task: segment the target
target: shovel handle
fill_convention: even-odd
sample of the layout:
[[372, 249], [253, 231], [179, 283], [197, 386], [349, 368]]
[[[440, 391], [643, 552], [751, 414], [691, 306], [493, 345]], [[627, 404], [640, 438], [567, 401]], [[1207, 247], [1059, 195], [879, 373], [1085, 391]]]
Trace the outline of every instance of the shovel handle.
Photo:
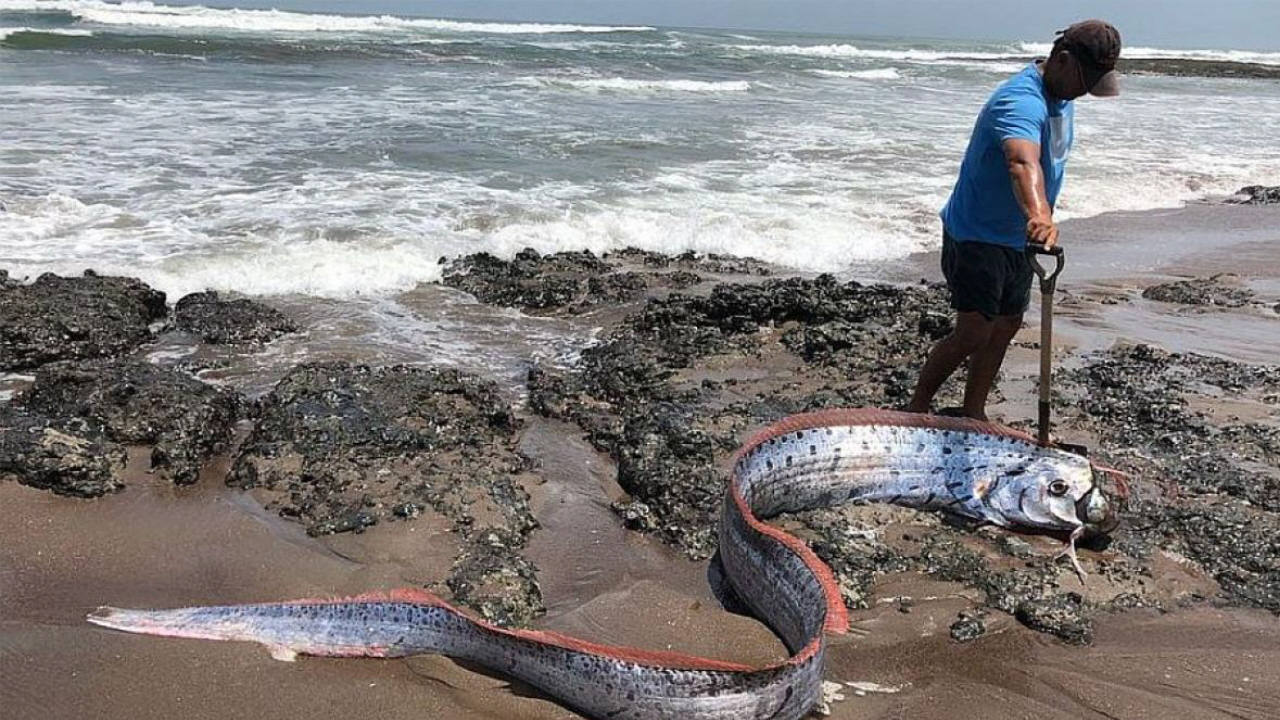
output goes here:
[[[1062, 247], [1058, 245], [1047, 248], [1042, 244], [1028, 241], [1026, 245], [1026, 254], [1033, 271], [1040, 281], [1042, 292], [1052, 293], [1055, 288], [1057, 278], [1064, 268], [1065, 262], [1065, 255]], [[1056, 262], [1055, 266], [1051, 272], [1039, 261], [1039, 255], [1048, 255], [1054, 257]]]
[[[1040, 445], [1050, 445], [1051, 411], [1052, 344], [1053, 297], [1056, 286], [1056, 281], [1065, 264], [1065, 255], [1060, 245], [1046, 248], [1043, 244], [1028, 242], [1026, 248], [1027, 258], [1035, 274], [1039, 278], [1042, 295], [1041, 316], [1040, 379], [1039, 387], [1037, 437]], [[1051, 272], [1039, 262], [1039, 255], [1049, 255], [1054, 257], [1057, 262]]]

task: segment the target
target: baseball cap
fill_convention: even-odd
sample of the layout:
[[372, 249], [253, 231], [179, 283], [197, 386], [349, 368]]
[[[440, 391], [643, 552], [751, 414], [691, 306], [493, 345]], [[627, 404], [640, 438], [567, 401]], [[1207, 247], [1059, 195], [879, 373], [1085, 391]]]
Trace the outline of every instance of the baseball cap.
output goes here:
[[1055, 43], [1068, 50], [1080, 63], [1089, 94], [1101, 97], [1115, 96], [1119, 94], [1119, 79], [1115, 67], [1121, 51], [1121, 36], [1115, 27], [1101, 20], [1092, 19], [1076, 23], [1061, 31]]

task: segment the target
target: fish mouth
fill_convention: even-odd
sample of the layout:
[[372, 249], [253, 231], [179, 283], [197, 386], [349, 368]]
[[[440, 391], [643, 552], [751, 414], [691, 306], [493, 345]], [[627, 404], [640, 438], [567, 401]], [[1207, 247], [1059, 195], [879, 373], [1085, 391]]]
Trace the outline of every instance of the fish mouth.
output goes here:
[[1076, 512], [1077, 518], [1083, 527], [1086, 535], [1094, 536], [1110, 534], [1120, 525], [1120, 518], [1116, 503], [1109, 499], [1099, 486], [1095, 485], [1076, 502]]

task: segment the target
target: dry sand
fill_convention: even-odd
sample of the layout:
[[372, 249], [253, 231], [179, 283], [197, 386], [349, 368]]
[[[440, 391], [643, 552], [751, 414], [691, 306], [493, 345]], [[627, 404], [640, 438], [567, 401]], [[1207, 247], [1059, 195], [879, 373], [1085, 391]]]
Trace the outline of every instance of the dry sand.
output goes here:
[[[437, 656], [385, 661], [304, 658], [294, 664], [274, 662], [257, 646], [131, 636], [89, 626], [82, 617], [97, 604], [150, 607], [271, 600], [437, 583], [446, 575], [456, 542], [447, 529], [425, 520], [384, 524], [364, 534], [311, 539], [297, 526], [263, 511], [251, 496], [223, 487], [214, 466], [199, 486], [178, 489], [138, 473], [125, 492], [93, 501], [69, 499], [10, 483], [0, 486], [0, 716], [9, 719], [84, 718], [377, 717], [488, 719], [578, 717], [529, 689]], [[909, 573], [880, 580], [872, 609], [853, 613], [853, 631], [832, 644], [827, 679], [847, 684], [831, 709], [834, 718], [1280, 718], [1280, 620], [1269, 613], [1199, 607], [1162, 615], [1140, 610], [1101, 619], [1092, 647], [1068, 647], [995, 613], [989, 635], [963, 646], [949, 639], [948, 626], [958, 611], [973, 605], [972, 591]], [[757, 663], [783, 658], [783, 647], [760, 623], [721, 610], [705, 583], [706, 565], [689, 561], [656, 541], [624, 530], [607, 505], [617, 493], [611, 460], [591, 449], [571, 426], [531, 420], [521, 449], [542, 460], [545, 484], [531, 489], [540, 523], [527, 553], [537, 563], [548, 612], [540, 625], [596, 640]], [[1122, 338], [1260, 363], [1280, 358], [1280, 318], [1261, 310], [1191, 310], [1141, 300], [1141, 288], [1174, 277], [1233, 271], [1262, 296], [1280, 299], [1280, 211], [1274, 208], [1196, 206], [1177, 211], [1113, 215], [1066, 225], [1069, 258], [1057, 351], [1101, 349]], [[996, 416], [1033, 417], [1036, 331], [1030, 327], [1010, 356]], [[1183, 590], [1212, 588], [1212, 581], [1172, 560], [1158, 581]], [[492, 351], [511, 315], [484, 310], [479, 344]], [[936, 258], [924, 255], [883, 274], [892, 279], [933, 277]], [[1246, 404], [1222, 404], [1222, 413], [1274, 412]], [[512, 354], [537, 346], [539, 333], [529, 331]], [[353, 343], [337, 346], [336, 355], [359, 355]], [[907, 613], [895, 599], [915, 598]]]

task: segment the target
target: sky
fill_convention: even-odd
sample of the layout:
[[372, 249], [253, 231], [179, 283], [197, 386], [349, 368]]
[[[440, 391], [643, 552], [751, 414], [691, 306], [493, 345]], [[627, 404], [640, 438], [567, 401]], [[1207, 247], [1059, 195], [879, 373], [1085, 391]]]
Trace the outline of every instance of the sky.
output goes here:
[[1128, 46], [1280, 50], [1280, 0], [890, 0], [204, 0], [178, 0], [174, 4], [261, 7], [361, 14], [391, 13], [433, 17], [781, 30], [829, 34], [905, 36], [986, 40], [1049, 40], [1055, 30], [1079, 19], [1098, 16], [1117, 25]]

